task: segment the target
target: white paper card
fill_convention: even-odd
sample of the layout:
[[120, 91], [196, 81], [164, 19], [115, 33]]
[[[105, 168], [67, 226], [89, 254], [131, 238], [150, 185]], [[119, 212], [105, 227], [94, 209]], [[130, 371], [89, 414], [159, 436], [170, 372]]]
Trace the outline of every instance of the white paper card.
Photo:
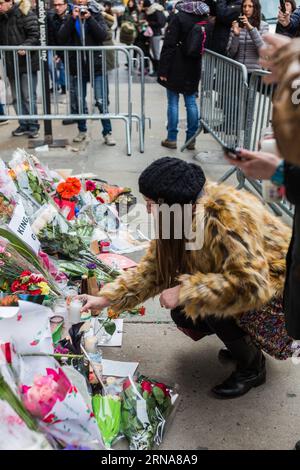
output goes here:
[[26, 215], [21, 199], [19, 199], [17, 203], [11, 220], [8, 226], [11, 231], [13, 232], [32, 248], [37, 255], [40, 249], [40, 244], [36, 236], [32, 231], [29, 221], [28, 217]]
[[123, 377], [133, 376], [139, 364], [138, 362], [125, 362], [115, 361], [103, 359], [102, 365], [103, 367], [103, 375], [106, 376]]

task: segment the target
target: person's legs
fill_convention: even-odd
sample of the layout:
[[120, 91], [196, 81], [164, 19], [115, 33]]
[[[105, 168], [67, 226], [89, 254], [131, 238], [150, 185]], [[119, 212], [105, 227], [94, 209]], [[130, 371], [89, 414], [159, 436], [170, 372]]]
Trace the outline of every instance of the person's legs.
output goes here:
[[179, 93], [169, 90], [167, 90], [168, 107], [167, 111], [167, 115], [168, 121], [167, 128], [168, 132], [167, 137], [167, 141], [162, 142], [168, 142], [173, 144], [173, 147], [170, 146], [170, 148], [176, 148], [176, 143], [178, 131], [179, 108]]
[[[109, 97], [108, 80], [108, 76], [104, 77], [101, 75], [95, 75], [94, 88], [96, 105], [98, 108], [101, 114], [108, 113]], [[102, 134], [104, 139], [104, 143], [109, 146], [113, 146], [116, 145], [116, 141], [112, 138], [112, 128], [110, 119], [101, 119], [102, 129]]]
[[[37, 72], [31, 73], [31, 85], [32, 83], [31, 90], [28, 86], [28, 74], [21, 74], [21, 81], [22, 103], [22, 111], [24, 115], [29, 114], [27, 115], [37, 114]], [[39, 129], [39, 124], [37, 120], [31, 119], [23, 122], [27, 123], [27, 127], [29, 132], [29, 137], [37, 136]]]
[[8, 124], [8, 120], [6, 118], [5, 120], [5, 115], [4, 106], [1, 102], [0, 105], [0, 124], [1, 126], [5, 124]]
[[192, 94], [190, 95], [184, 94], [184, 98], [187, 116], [187, 122], [186, 141], [188, 141], [197, 132], [199, 124], [199, 109], [196, 100], [196, 94]]
[[161, 36], [152, 36], [150, 39], [150, 46], [152, 55], [152, 59], [153, 71], [149, 76], [157, 76], [160, 54], [160, 50]]
[[[98, 108], [101, 114], [108, 112], [108, 92], [109, 94], [108, 85], [108, 77], [104, 80], [103, 75], [96, 75], [94, 83], [95, 91], [94, 89], [96, 105]], [[103, 137], [112, 132], [112, 128], [110, 119], [101, 119], [102, 127], [103, 128], [102, 133]]]
[[[17, 101], [17, 91], [16, 82], [14, 77], [9, 77], [10, 86], [11, 90], [12, 98], [12, 104], [17, 115], [21, 113], [22, 113], [22, 108], [18, 110]], [[21, 120], [19, 120], [19, 126], [16, 130], [12, 131], [12, 135], [15, 136], [20, 136], [28, 133], [28, 128], [27, 121]], [[21, 94], [21, 85], [20, 88], [19, 93]], [[20, 102], [21, 100], [21, 95], [20, 96]]]
[[[81, 81], [79, 81], [77, 76], [70, 76], [70, 91], [71, 113], [74, 114], [78, 114], [83, 112], [83, 114], [87, 113], [86, 97], [87, 87], [87, 81], [83, 76]], [[73, 140], [73, 142], [81, 142], [86, 139], [87, 125], [85, 119], [78, 119], [77, 124], [79, 133]], [[81, 109], [79, 103], [79, 99], [81, 99]], [[81, 97], [78, 95], [80, 90]]]
[[187, 318], [183, 310], [179, 306], [175, 309], [171, 310], [171, 318], [175, 323], [178, 329], [191, 338], [195, 341], [197, 341], [204, 337], [208, 335], [215, 334], [209, 327], [205, 320], [198, 320], [194, 323], [190, 318]]
[[234, 398], [242, 395], [246, 393], [253, 387], [259, 386], [265, 382], [266, 378], [265, 359], [260, 349], [255, 346], [248, 335], [238, 326], [234, 318], [224, 319], [220, 319], [210, 315], [206, 320], [208, 325], [224, 343], [234, 359], [237, 361], [237, 369], [223, 383], [214, 387], [212, 391], [219, 397], [224, 398]]

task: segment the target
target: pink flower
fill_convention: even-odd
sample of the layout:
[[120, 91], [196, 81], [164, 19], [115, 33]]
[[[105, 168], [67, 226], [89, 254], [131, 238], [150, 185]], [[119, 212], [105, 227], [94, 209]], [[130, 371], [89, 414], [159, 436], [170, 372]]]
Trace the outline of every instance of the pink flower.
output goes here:
[[[58, 372], [53, 369], [46, 369], [47, 375], [37, 375], [34, 379], [33, 385], [30, 387], [26, 386], [22, 386], [21, 390], [25, 407], [35, 416], [43, 418], [52, 410], [57, 401], [63, 401], [71, 386], [71, 384], [61, 369]], [[46, 419], [50, 419], [49, 415]]]
[[86, 191], [95, 191], [97, 188], [96, 184], [92, 181], [91, 182], [90, 180], [86, 182]]

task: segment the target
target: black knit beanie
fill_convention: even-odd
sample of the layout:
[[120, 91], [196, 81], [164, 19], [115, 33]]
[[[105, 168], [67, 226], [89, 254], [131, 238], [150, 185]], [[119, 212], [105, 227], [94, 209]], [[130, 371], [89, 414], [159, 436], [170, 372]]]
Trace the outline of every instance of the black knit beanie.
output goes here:
[[163, 202], [170, 205], [177, 203], [182, 204], [195, 203], [206, 181], [203, 171], [199, 165], [187, 162], [177, 158], [168, 157], [164, 157], [155, 161], [146, 168], [139, 177], [139, 191], [145, 196], [157, 202]]

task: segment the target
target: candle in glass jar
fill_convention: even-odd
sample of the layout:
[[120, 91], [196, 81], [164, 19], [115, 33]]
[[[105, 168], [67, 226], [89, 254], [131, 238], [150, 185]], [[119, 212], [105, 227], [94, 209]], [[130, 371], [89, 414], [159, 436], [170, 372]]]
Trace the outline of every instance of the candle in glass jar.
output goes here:
[[73, 300], [72, 300], [69, 306], [69, 320], [71, 324], [75, 324], [80, 322], [81, 320], [81, 311], [82, 305], [81, 301], [75, 299]]

